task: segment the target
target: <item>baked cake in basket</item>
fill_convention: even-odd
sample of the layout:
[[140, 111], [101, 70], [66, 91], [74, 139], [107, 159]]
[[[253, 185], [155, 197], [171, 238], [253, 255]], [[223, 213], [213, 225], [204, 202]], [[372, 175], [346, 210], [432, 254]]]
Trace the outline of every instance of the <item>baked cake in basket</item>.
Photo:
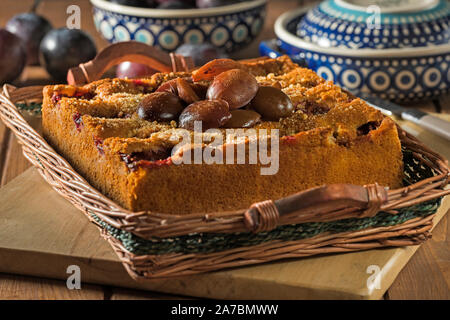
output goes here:
[[[254, 202], [270, 199], [275, 200], [306, 189], [324, 184], [343, 183], [362, 185], [376, 183], [393, 189], [401, 186], [403, 171], [402, 153], [395, 123], [364, 102], [307, 69], [299, 67], [287, 57], [238, 63], [227, 59], [216, 60], [191, 73], [160, 73], [146, 79], [105, 79], [80, 87], [64, 85], [45, 86], [42, 114], [45, 139], [93, 186], [123, 207], [133, 211], [147, 211], [176, 214], [203, 213], [247, 208]], [[205, 151], [226, 163], [202, 161], [196, 163], [195, 155], [205, 155]], [[229, 128], [243, 128], [244, 136], [228, 140]], [[200, 131], [193, 130], [198, 122], [203, 123]]]

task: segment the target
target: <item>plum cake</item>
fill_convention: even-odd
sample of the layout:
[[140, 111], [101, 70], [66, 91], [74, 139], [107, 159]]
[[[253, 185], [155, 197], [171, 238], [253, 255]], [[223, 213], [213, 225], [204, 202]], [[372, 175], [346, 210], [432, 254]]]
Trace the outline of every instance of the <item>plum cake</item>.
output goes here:
[[159, 73], [145, 79], [103, 79], [83, 86], [53, 85], [44, 87], [43, 116], [43, 130], [46, 140], [61, 155], [94, 187], [121, 206], [129, 210], [177, 214], [204, 213], [248, 208], [254, 202], [270, 199], [275, 200], [309, 188], [326, 184], [345, 183], [360, 185], [375, 183], [391, 188], [401, 187], [403, 172], [402, 151], [395, 123], [357, 97], [325, 80], [310, 70], [296, 65], [287, 56], [274, 59], [251, 60], [240, 62], [227, 59], [214, 60], [191, 72]]

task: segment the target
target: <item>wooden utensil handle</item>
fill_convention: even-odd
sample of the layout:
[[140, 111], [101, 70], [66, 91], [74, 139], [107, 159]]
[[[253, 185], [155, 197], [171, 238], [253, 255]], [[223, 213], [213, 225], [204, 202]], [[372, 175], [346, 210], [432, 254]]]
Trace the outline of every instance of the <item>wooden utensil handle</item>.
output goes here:
[[259, 232], [271, 230], [277, 226], [279, 217], [291, 215], [293, 216], [306, 215], [313, 217], [317, 215], [324, 216], [328, 215], [334, 218], [338, 215], [344, 215], [349, 212], [349, 208], [353, 211], [361, 211], [359, 218], [374, 216], [388, 199], [387, 190], [383, 187], [376, 184], [361, 186], [346, 184], [331, 184], [311, 189], [274, 201], [269, 200], [260, 202], [254, 204], [245, 212], [244, 217], [245, 224], [248, 229], [253, 232]]
[[147, 65], [153, 69], [163, 72], [167, 72], [188, 71], [194, 67], [192, 58], [172, 53], [168, 53], [164, 52], [159, 49], [140, 42], [132, 41], [112, 44], [105, 48], [92, 60], [86, 63], [81, 64], [77, 67], [72, 68], [68, 71], [67, 78], [68, 85], [83, 85], [101, 78], [104, 73], [113, 66], [126, 61], [130, 61]]

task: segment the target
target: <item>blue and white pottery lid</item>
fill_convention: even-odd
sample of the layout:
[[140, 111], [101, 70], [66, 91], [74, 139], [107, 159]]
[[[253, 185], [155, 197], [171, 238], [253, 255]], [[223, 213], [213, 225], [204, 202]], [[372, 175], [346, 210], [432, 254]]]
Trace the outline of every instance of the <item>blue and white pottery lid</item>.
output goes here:
[[427, 47], [450, 43], [450, 3], [446, 0], [326, 0], [309, 11], [297, 26], [297, 35], [305, 41], [313, 43], [322, 47], [335, 47], [355, 49], [378, 49]]

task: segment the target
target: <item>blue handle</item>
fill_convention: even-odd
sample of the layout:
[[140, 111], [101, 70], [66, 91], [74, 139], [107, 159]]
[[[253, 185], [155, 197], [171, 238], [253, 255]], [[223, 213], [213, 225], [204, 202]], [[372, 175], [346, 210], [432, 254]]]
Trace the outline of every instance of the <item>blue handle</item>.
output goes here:
[[275, 58], [280, 56], [283, 54], [275, 49], [275, 47], [279, 47], [276, 44], [276, 40], [274, 39], [266, 41], [265, 41], [260, 42], [259, 47], [259, 51], [261, 56], [267, 56], [271, 58]]
[[307, 67], [307, 63], [304, 56], [304, 52], [297, 52], [297, 53], [285, 51], [280, 48], [279, 41], [275, 39], [270, 39], [272, 40], [262, 41], [259, 46], [259, 51], [261, 56], [267, 56], [271, 58], [275, 58], [284, 55], [288, 55], [292, 61], [300, 65], [300, 66]]

